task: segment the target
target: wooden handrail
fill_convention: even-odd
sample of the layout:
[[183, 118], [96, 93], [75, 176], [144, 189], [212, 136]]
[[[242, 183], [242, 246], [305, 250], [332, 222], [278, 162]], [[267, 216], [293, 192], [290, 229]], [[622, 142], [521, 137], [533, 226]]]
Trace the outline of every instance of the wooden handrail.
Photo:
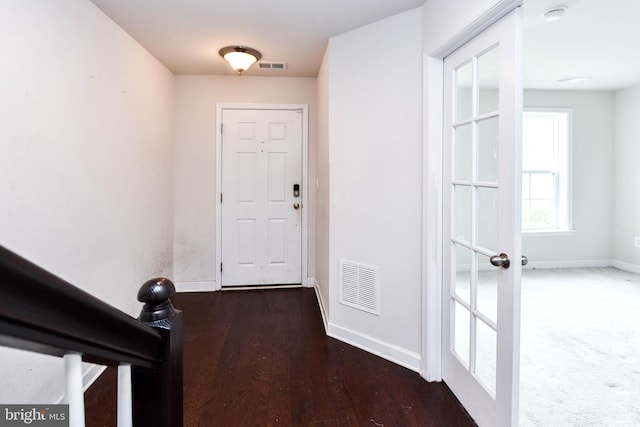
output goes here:
[[175, 286], [166, 278], [151, 279], [143, 285], [138, 294], [138, 300], [145, 303], [139, 321], [10, 251], [0, 245], [0, 345], [57, 356], [69, 353], [80, 353], [84, 361], [113, 366], [124, 363], [132, 365], [133, 407], [134, 422], [138, 425], [182, 426], [182, 313], [173, 308], [170, 299], [175, 293]]

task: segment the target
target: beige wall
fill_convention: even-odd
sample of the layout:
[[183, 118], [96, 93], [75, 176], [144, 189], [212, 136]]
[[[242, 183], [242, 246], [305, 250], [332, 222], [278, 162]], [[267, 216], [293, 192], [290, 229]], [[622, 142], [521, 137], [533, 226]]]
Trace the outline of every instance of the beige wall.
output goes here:
[[[21, 0], [0, 2], [0, 33], [3, 65], [0, 72], [0, 244], [127, 313], [137, 316], [141, 308], [136, 299], [138, 287], [150, 277], [172, 276], [172, 169], [173, 75], [91, 3], [85, 0], [44, 1]], [[62, 396], [64, 388], [62, 359], [15, 351], [2, 347], [0, 351], [0, 403], [52, 403]]]
[[316, 275], [317, 287], [325, 313], [326, 317], [330, 316], [329, 260], [330, 224], [330, 185], [329, 174], [330, 170], [329, 159], [329, 130], [330, 126], [329, 119], [329, 69], [330, 57], [327, 49], [324, 56], [317, 80], [317, 94], [318, 98], [317, 119], [318, 125], [316, 167], [318, 179], [318, 186], [316, 196], [317, 205], [316, 210]]
[[216, 104], [221, 103], [236, 103], [309, 104], [309, 153], [308, 262], [308, 277], [314, 277], [315, 271], [315, 185], [316, 169], [315, 165], [316, 147], [316, 78], [283, 78], [236, 76], [192, 76], [182, 75], [175, 77], [176, 92], [174, 146], [174, 277], [179, 286], [188, 287], [190, 283], [203, 283], [210, 287], [215, 282], [216, 272], [215, 257], [216, 193], [215, 149], [216, 143]]

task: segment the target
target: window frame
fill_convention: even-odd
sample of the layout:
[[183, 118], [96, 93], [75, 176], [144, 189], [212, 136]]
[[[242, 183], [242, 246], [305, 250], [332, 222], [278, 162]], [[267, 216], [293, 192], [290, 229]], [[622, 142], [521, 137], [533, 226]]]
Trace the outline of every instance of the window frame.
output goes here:
[[[554, 145], [558, 152], [558, 166], [555, 172], [555, 212], [556, 210], [555, 226], [551, 227], [529, 228], [522, 227], [522, 231], [523, 235], [532, 236], [548, 236], [569, 235], [573, 233], [572, 186], [572, 178], [573, 174], [572, 161], [573, 157], [572, 153], [573, 137], [573, 109], [561, 107], [527, 107], [523, 109], [523, 126], [527, 113], [557, 113], [566, 115], [566, 122], [567, 132], [565, 145], [560, 140]], [[532, 173], [551, 172], [549, 171], [525, 170], [523, 167], [522, 174], [523, 181], [525, 173]]]

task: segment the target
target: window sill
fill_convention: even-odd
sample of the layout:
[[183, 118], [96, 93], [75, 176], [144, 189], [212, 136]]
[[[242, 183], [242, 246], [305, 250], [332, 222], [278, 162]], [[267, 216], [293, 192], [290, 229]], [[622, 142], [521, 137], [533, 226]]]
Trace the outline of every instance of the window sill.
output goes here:
[[571, 229], [558, 229], [556, 230], [522, 230], [522, 237], [567, 237], [575, 235], [575, 230]]

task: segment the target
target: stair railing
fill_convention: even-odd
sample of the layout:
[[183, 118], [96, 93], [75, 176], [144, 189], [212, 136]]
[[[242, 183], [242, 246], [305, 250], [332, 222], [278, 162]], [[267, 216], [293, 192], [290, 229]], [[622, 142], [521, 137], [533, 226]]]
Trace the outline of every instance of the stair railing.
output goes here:
[[178, 427], [183, 425], [183, 352], [182, 313], [173, 307], [170, 298], [175, 295], [175, 287], [170, 280], [162, 278], [152, 279], [143, 284], [138, 293], [138, 301], [145, 303], [137, 320], [10, 251], [0, 245], [0, 345], [65, 358], [66, 388], [65, 403], [69, 404], [70, 427], [83, 426], [85, 421], [81, 361], [118, 367], [118, 427], [137, 426]]

